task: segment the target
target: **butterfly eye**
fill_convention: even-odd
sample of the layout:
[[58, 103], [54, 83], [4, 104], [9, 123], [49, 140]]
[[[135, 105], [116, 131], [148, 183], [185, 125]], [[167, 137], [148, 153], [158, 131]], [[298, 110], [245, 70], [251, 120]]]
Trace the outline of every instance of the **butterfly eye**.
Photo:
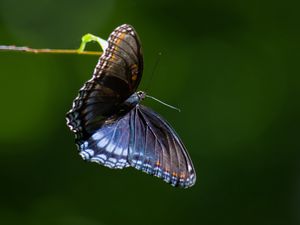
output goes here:
[[140, 100], [142, 100], [146, 97], [146, 93], [142, 91], [138, 91], [137, 94]]

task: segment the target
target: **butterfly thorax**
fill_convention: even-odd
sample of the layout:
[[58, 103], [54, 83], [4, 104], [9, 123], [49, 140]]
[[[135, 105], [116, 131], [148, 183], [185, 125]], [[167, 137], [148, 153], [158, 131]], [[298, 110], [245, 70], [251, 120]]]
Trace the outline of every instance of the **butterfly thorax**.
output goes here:
[[146, 95], [146, 93], [142, 91], [138, 91], [134, 93], [124, 102], [124, 105], [128, 105], [131, 108], [138, 104], [138, 103], [144, 99], [145, 99]]
[[118, 108], [118, 112], [114, 116], [113, 114], [112, 119], [117, 116], [118, 117], [120, 117], [120, 115], [123, 115], [130, 111], [133, 108], [138, 104], [146, 97], [146, 93], [142, 91], [138, 91], [134, 93], [130, 96], [130, 97], [121, 104], [120, 104]]

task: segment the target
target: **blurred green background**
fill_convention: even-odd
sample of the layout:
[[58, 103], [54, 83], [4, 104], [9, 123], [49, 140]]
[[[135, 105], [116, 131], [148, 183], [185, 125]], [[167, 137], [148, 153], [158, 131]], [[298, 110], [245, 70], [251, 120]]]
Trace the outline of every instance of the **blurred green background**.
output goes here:
[[[170, 1], [88, 0], [84, 1], [10, 0], [0, 0], [0, 44], [24, 45], [39, 48], [78, 48], [82, 35], [89, 32], [106, 38], [115, 27], [124, 23], [132, 24], [138, 32], [142, 42], [145, 60], [145, 67], [141, 90], [147, 89], [148, 93], [182, 109], [181, 114], [147, 99], [143, 103], [155, 109], [171, 123], [183, 139], [193, 160], [197, 173], [197, 183], [193, 188], [185, 190], [171, 187], [160, 180], [133, 169], [113, 170], [91, 163], [85, 163], [77, 153], [73, 135], [65, 124], [65, 115], [82, 84], [90, 78], [97, 60], [96, 56], [60, 55], [38, 55], [8, 52], [0, 52], [0, 98], [1, 102], [0, 121], [0, 224], [46, 224], [79, 225], [148, 224], [167, 224], [242, 225], [265, 224], [277, 225], [300, 224], [300, 144], [299, 133], [300, 121], [299, 92], [300, 26], [299, 1], [208, 1]], [[161, 51], [160, 62], [151, 79], [151, 74]], [[89, 49], [97, 49], [97, 45], [91, 43]]]

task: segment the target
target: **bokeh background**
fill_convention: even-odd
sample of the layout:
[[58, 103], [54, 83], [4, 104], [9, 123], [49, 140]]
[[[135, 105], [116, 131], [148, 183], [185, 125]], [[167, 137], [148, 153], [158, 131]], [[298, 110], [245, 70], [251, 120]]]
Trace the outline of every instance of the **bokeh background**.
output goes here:
[[[62, 55], [39, 55], [10, 52], [0, 52], [0, 125], [0, 223], [31, 225], [50, 224], [69, 225], [157, 224], [252, 225], [277, 225], [300, 224], [300, 148], [299, 129], [300, 125], [299, 88], [300, 26], [299, 1], [220, 1], [216, 0], [190, 1], [168, 1], [90, 0], [83, 1], [11, 0], [0, 0], [0, 44], [24, 45], [39, 48], [78, 48], [82, 35], [89, 32], [106, 38], [113, 29], [123, 23], [133, 24], [139, 34], [144, 49], [145, 67], [141, 89], [158, 98], [181, 108], [181, 114], [150, 100], [143, 102], [161, 114], [173, 125], [184, 141], [194, 162], [198, 178], [195, 186], [186, 190], [171, 187], [160, 180], [133, 169], [113, 170], [91, 163], [85, 163], [77, 153], [73, 135], [65, 124], [65, 115], [82, 84], [90, 78], [97, 60], [96, 56]], [[97, 44], [89, 44], [89, 50], [98, 49]], [[159, 64], [154, 71], [155, 63], [159, 58]]]

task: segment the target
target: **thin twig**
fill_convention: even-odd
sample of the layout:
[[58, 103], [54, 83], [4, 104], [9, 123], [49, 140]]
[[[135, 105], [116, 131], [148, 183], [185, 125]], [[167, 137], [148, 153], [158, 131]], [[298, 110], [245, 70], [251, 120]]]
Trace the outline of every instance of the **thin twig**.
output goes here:
[[37, 49], [26, 47], [20, 47], [12, 45], [0, 45], [0, 51], [18, 51], [30, 53], [36, 53], [34, 54], [42, 53], [61, 54], [71, 54], [90, 55], [96, 55], [100, 56], [102, 53], [103, 52], [93, 51], [80, 51], [76, 49]]

